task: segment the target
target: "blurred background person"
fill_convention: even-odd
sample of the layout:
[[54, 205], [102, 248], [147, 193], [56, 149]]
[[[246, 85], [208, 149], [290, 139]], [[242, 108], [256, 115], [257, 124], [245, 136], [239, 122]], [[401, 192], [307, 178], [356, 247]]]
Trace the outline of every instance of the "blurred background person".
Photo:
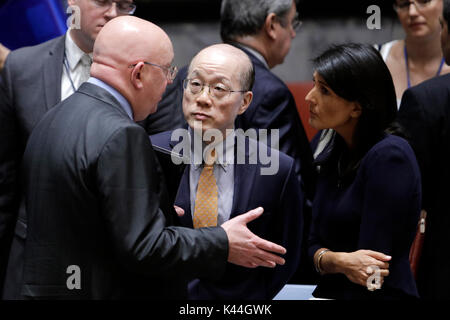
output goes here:
[[[448, 197], [450, 193], [449, 183], [450, 179], [450, 107], [450, 75], [447, 74], [424, 82], [404, 92], [398, 116], [398, 122], [404, 127], [418, 160], [422, 177], [422, 189], [423, 195], [422, 206], [427, 212], [427, 219], [423, 251], [418, 270], [417, 286], [421, 297], [427, 299], [450, 299], [450, 293], [448, 289], [450, 285], [450, 256], [442, 253], [447, 251], [450, 240], [450, 217], [448, 213], [450, 209]], [[442, 49], [446, 62], [450, 64], [450, 37], [448, 24], [450, 20], [450, 0], [443, 0], [443, 14], [441, 19], [442, 29]]]
[[[305, 99], [310, 105], [310, 124], [318, 130], [333, 129], [335, 134], [315, 160], [319, 170], [319, 175], [313, 207], [313, 217], [309, 239], [309, 253], [317, 270], [322, 276], [313, 294], [315, 297], [337, 299], [396, 299], [418, 297], [415, 281], [409, 263], [409, 251], [415, 234], [420, 208], [421, 195], [420, 172], [412, 149], [404, 138], [391, 134], [399, 131], [393, 123], [397, 113], [395, 91], [390, 73], [378, 52], [372, 45], [346, 44], [332, 47], [315, 59], [314, 86]], [[379, 268], [380, 290], [373, 290], [371, 278]]]
[[383, 44], [379, 50], [390, 71], [394, 82], [397, 100], [397, 105], [400, 106], [400, 102], [403, 92], [407, 89], [424, 81], [433, 77], [449, 73], [450, 67], [446, 64], [441, 51], [440, 42], [440, 34], [441, 28], [439, 22], [439, 17], [442, 11], [442, 0], [395, 0], [393, 5], [403, 29], [405, 33], [405, 38], [400, 40], [396, 40]]
[[1, 71], [4, 65], [6, 58], [10, 51], [9, 49], [4, 46], [0, 43], [0, 71]]

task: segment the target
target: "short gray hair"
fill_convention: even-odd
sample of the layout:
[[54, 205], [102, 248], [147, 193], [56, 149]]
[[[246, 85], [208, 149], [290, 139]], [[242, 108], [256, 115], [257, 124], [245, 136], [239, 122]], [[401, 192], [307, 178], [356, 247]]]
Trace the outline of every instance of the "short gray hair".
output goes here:
[[266, 17], [271, 13], [275, 13], [278, 17], [284, 17], [289, 11], [294, 0], [223, 0], [221, 7], [220, 31], [222, 40], [225, 42], [231, 42], [238, 36], [253, 35], [258, 33], [262, 28], [265, 22]]

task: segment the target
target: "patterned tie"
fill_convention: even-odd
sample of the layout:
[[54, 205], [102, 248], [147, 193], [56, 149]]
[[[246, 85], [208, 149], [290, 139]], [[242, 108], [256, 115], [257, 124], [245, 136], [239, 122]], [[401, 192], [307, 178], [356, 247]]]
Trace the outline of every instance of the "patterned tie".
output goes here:
[[81, 68], [82, 66], [80, 77], [80, 82], [78, 87], [89, 79], [90, 73], [90, 68], [92, 63], [92, 59], [91, 58], [88, 54], [84, 54], [81, 59]]
[[205, 164], [199, 178], [195, 202], [193, 224], [195, 228], [217, 226], [218, 204], [218, 190], [213, 170], [214, 168], [213, 161], [208, 161], [209, 164]]

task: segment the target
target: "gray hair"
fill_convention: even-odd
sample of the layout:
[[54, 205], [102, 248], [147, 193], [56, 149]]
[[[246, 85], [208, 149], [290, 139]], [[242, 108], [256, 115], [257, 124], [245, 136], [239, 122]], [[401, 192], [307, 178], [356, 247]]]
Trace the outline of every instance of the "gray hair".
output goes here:
[[222, 40], [225, 42], [231, 42], [238, 36], [253, 35], [258, 33], [262, 28], [265, 22], [266, 17], [271, 13], [275, 13], [278, 17], [284, 17], [289, 11], [292, 5], [293, 0], [223, 0], [221, 7], [220, 31]]

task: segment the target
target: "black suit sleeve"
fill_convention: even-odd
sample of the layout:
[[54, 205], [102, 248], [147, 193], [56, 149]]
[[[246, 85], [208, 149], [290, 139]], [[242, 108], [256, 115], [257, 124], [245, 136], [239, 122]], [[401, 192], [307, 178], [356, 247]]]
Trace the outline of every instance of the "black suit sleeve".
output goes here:
[[[434, 188], [430, 188], [432, 184], [431, 177], [436, 175], [432, 173], [434, 169], [433, 161], [436, 157], [442, 135], [440, 132], [440, 126], [435, 122], [430, 119], [431, 115], [426, 112], [426, 108], [432, 105], [423, 105], [421, 101], [424, 101], [412, 90], [406, 90], [403, 96], [397, 119], [404, 129], [408, 140], [414, 151], [421, 171], [423, 191], [423, 208], [429, 211], [430, 199], [434, 192], [426, 192]], [[435, 125], [430, 125], [430, 123], [435, 123]]]
[[286, 248], [286, 253], [284, 257], [286, 262], [284, 266], [278, 266], [272, 270], [268, 270], [271, 274], [269, 281], [267, 292], [268, 294], [267, 298], [272, 299], [278, 293], [294, 274], [299, 266], [302, 250], [302, 243], [304, 228], [304, 223], [303, 208], [304, 198], [303, 193], [294, 170], [294, 166], [292, 166], [289, 172], [281, 193], [279, 203], [279, 209], [277, 213], [277, 218], [273, 226], [276, 231], [276, 236], [274, 242], [279, 244]]
[[[295, 171], [304, 190], [307, 198], [312, 201], [315, 188], [315, 171], [313, 168], [313, 158], [309, 142], [299, 116], [293, 96], [287, 88], [280, 88], [280, 90], [266, 90], [267, 94], [262, 98], [254, 116], [252, 117], [253, 127], [258, 128], [266, 128], [279, 129], [279, 150], [294, 158], [295, 162]], [[267, 141], [270, 142], [270, 136]]]
[[7, 263], [7, 259], [16, 221], [18, 207], [20, 199], [18, 189], [18, 169], [20, 158], [20, 137], [18, 131], [18, 125], [11, 104], [11, 99], [7, 87], [8, 67], [5, 67], [0, 78], [0, 287], [1, 289]]
[[137, 126], [117, 130], [103, 148], [98, 162], [97, 175], [102, 208], [101, 209], [111, 241], [119, 260], [130, 270], [144, 274], [182, 274], [187, 278], [199, 276], [213, 278], [219, 276], [224, 270], [228, 254], [228, 241], [225, 231], [220, 227], [195, 230], [175, 227], [168, 227], [167, 219], [172, 219], [160, 210], [160, 202], [158, 198], [159, 186], [156, 169], [156, 158], [147, 135]]

